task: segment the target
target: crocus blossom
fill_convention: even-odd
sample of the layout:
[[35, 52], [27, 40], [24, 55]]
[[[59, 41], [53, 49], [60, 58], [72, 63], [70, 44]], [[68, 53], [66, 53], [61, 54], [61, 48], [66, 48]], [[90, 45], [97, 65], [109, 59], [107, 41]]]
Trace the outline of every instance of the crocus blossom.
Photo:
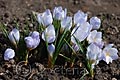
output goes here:
[[114, 60], [118, 59], [118, 54], [117, 56], [118, 50], [116, 48], [112, 48], [113, 44], [110, 44], [106, 46], [105, 47], [102, 52], [102, 57], [104, 61], [108, 64], [111, 62], [112, 64], [112, 60]]
[[80, 24], [78, 25], [82, 24], [82, 23], [87, 21], [87, 14], [79, 10], [76, 14], [75, 12], [74, 19], [74, 24]]
[[91, 31], [87, 38], [88, 43], [94, 43], [100, 47], [101, 49], [103, 47], [104, 43], [102, 40], [102, 32], [97, 32], [97, 30], [93, 30], [92, 33]]
[[70, 29], [72, 26], [72, 17], [68, 17], [64, 18], [61, 22], [61, 27], [62, 31], [66, 30], [70, 30]]
[[51, 45], [48, 45], [47, 50], [50, 56], [52, 57], [55, 50], [55, 46], [53, 44], [49, 44]]
[[102, 40], [102, 32], [98, 32], [95, 30], [91, 32], [90, 33], [87, 38], [88, 42], [91, 43], [95, 43], [103, 41]]
[[30, 33], [28, 37], [25, 37], [25, 40], [27, 48], [31, 49], [30, 50], [34, 49], [38, 46], [40, 42], [39, 33], [37, 31], [33, 31], [35, 32]]
[[42, 34], [42, 38], [43, 40], [49, 42], [47, 43], [51, 43], [54, 42], [56, 37], [55, 34], [55, 30], [53, 25], [49, 25], [44, 31]]
[[56, 20], [61, 20], [65, 18], [67, 13], [67, 9], [65, 7], [64, 11], [60, 5], [59, 7], [55, 7], [53, 11], [53, 18], [58, 19]]
[[14, 50], [10, 48], [6, 49], [6, 50], [4, 54], [4, 60], [9, 60], [13, 58], [14, 58], [15, 54]]
[[[76, 40], [77, 38], [80, 42], [84, 40], [85, 40], [85, 39], [89, 34], [92, 28], [92, 26], [87, 22], [82, 23], [81, 25], [77, 26], [72, 30], [72, 34], [71, 41], [76, 44]], [[75, 38], [76, 38], [76, 39], [75, 40]]]
[[88, 46], [86, 56], [88, 60], [89, 60], [92, 65], [92, 68], [94, 68], [94, 65], [98, 64], [101, 59], [101, 54], [102, 50], [97, 46], [93, 43], [92, 43]]
[[11, 42], [15, 45], [17, 45], [17, 43], [18, 43], [20, 38], [20, 34], [18, 29], [15, 28], [9, 33], [8, 37]]
[[47, 26], [51, 24], [52, 24], [53, 20], [52, 15], [49, 9], [48, 8], [45, 12], [37, 14], [37, 19], [40, 25], [41, 23], [43, 26]]
[[90, 19], [90, 24], [92, 25], [92, 29], [99, 29], [101, 25], [101, 20], [97, 17], [93, 17], [91, 18]]

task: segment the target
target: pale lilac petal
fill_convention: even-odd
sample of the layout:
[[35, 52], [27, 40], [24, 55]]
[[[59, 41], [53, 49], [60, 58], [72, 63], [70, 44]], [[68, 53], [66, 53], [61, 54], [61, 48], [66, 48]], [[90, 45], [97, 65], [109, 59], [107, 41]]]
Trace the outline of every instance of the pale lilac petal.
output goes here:
[[34, 46], [34, 41], [32, 37], [26, 37], [25, 40], [26, 44], [28, 48], [33, 48]]
[[97, 17], [93, 17], [91, 18], [90, 19], [90, 24], [93, 26], [92, 29], [99, 29], [101, 25], [101, 20]]
[[87, 22], [82, 23], [79, 27], [75, 27], [75, 29], [73, 29], [72, 34], [74, 36], [71, 37], [71, 41], [76, 44], [76, 40], [73, 38], [76, 37], [80, 42], [84, 40], [85, 40], [88, 35], [89, 35], [92, 28], [92, 26]]
[[61, 22], [61, 26], [62, 30], [67, 29], [65, 30], [70, 30], [70, 29], [72, 26], [72, 17], [68, 17], [64, 18]]
[[105, 56], [107, 57], [103, 59], [108, 65], [111, 61], [111, 64], [113, 59], [111, 57], [107, 56]]
[[77, 52], [79, 50], [79, 46], [77, 44], [73, 44], [73, 46], [72, 46], [75, 51]]
[[118, 50], [115, 48], [111, 48], [110, 50], [109, 48], [109, 53], [112, 53], [110, 55], [113, 60], [118, 59], [118, 54], [117, 56]]
[[96, 43], [98, 46], [100, 42], [100, 46], [102, 43], [102, 32], [98, 32], [95, 30], [94, 30], [91, 32], [90, 33], [87, 38], [88, 43]]
[[48, 25], [52, 24], [53, 20], [52, 15], [49, 9], [47, 9], [43, 14], [43, 25], [48, 26]]
[[75, 12], [74, 19], [74, 24], [81, 24], [87, 21], [87, 14], [86, 14], [83, 12], [79, 10], [76, 14]]
[[100, 60], [102, 50], [97, 46], [95, 44], [91, 43], [88, 47], [87, 50], [87, 54], [86, 55], [87, 59], [91, 61], [92, 63], [90, 64], [96, 64], [94, 65], [98, 64], [101, 59]]
[[39, 32], [35, 31], [32, 32], [28, 35], [35, 39], [39, 39], [40, 37], [39, 36]]
[[108, 45], [104, 47], [106, 48], [104, 48], [102, 53], [103, 55], [103, 59], [108, 65], [110, 61], [111, 63], [113, 59], [114, 60], [118, 59], [118, 53], [117, 55], [118, 51], [116, 48], [112, 48], [113, 45], [111, 44]]
[[39, 44], [40, 43], [40, 39], [36, 39], [35, 37], [35, 39], [30, 36], [26, 37], [25, 36], [25, 40], [27, 48], [31, 49], [35, 49]]
[[[14, 28], [9, 34], [8, 37], [11, 42], [16, 45], [18, 43], [20, 38], [20, 34], [18, 29]], [[17, 41], [17, 42], [16, 43], [16, 41]]]
[[104, 42], [102, 41], [100, 42], [93, 43], [95, 44], [100, 48], [102, 49], [104, 45]]
[[4, 60], [8, 60], [12, 59], [15, 55], [15, 53], [13, 49], [8, 48], [8, 50], [7, 48], [4, 54]]
[[42, 13], [38, 13], [40, 14], [37, 14], [37, 20], [40, 25], [43, 23]]
[[56, 37], [55, 36], [55, 30], [53, 25], [49, 25], [42, 34], [42, 38], [43, 40], [49, 42], [47, 43], [51, 43], [54, 42]]
[[57, 7], [55, 7], [53, 11], [53, 18], [58, 19], [56, 20], [61, 20], [65, 18], [67, 14], [67, 9], [63, 10], [61, 6]]
[[47, 26], [51, 24], [52, 24], [53, 20], [52, 15], [49, 9], [48, 8], [45, 12], [37, 14], [37, 19], [40, 25], [41, 23], [43, 26]]
[[55, 46], [52, 44], [48, 45], [48, 48], [47, 49], [50, 56], [52, 57], [55, 50]]

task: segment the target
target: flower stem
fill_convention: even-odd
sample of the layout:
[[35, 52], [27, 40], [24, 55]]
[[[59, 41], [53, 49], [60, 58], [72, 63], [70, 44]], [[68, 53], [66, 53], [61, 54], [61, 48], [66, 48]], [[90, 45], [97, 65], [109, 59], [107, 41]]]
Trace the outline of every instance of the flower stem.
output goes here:
[[28, 58], [29, 50], [26, 51], [25, 63], [27, 64], [28, 62]]
[[49, 54], [48, 57], [48, 67], [51, 68], [53, 67], [52, 60], [52, 58]]

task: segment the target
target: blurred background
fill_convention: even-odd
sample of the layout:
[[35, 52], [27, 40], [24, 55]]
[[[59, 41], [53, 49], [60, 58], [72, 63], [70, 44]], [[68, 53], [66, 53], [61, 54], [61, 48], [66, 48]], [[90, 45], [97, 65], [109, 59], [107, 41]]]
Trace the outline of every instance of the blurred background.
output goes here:
[[20, 17], [24, 16], [32, 11], [43, 12], [44, 10], [48, 8], [52, 10], [55, 6], [61, 6], [68, 9], [69, 12], [74, 13], [78, 11], [79, 10], [83, 10], [81, 11], [92, 13], [92, 15], [95, 15], [99, 13], [104, 13], [115, 14], [119, 15], [120, 13], [120, 0], [0, 0], [0, 16], [4, 16], [2, 15], [8, 16], [12, 18], [12, 16]]

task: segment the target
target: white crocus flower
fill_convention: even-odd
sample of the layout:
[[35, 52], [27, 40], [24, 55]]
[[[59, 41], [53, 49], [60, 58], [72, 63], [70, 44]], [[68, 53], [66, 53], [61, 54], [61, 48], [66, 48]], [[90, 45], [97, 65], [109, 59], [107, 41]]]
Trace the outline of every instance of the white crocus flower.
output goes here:
[[92, 25], [92, 29], [99, 29], [101, 25], [101, 20], [97, 17], [93, 17], [91, 18], [90, 19], [90, 24]]
[[42, 38], [43, 40], [49, 42], [47, 43], [51, 43], [54, 42], [56, 37], [55, 34], [55, 30], [53, 25], [49, 25], [44, 31], [42, 34]]
[[59, 7], [55, 7], [53, 11], [53, 18], [58, 19], [56, 20], [61, 20], [65, 18], [67, 14], [67, 9], [65, 7], [64, 11], [60, 5]]
[[97, 32], [97, 30], [93, 30], [92, 33], [91, 31], [87, 38], [88, 43], [95, 43], [98, 47], [103, 48], [104, 42], [102, 40], [102, 32]]
[[72, 17], [68, 17], [64, 18], [61, 22], [61, 29], [62, 31], [66, 30], [70, 30], [70, 29], [72, 26]]
[[79, 24], [79, 25], [87, 21], [87, 16], [89, 16], [85, 13], [79, 10], [76, 14], [75, 12], [74, 19], [74, 24]]
[[104, 61], [108, 64], [111, 62], [112, 64], [112, 60], [114, 60], [118, 59], [118, 54], [117, 56], [118, 50], [116, 48], [112, 48], [113, 44], [111, 44], [107, 45], [103, 50], [102, 53], [102, 57]]
[[37, 14], [37, 19], [40, 25], [41, 23], [43, 26], [47, 26], [51, 24], [52, 24], [53, 20], [52, 15], [49, 9], [48, 8], [45, 12]]
[[39, 45], [40, 41], [39, 33], [37, 31], [33, 31], [35, 32], [30, 33], [28, 37], [25, 37], [25, 40], [27, 48], [30, 50], [34, 49]]
[[8, 37], [11, 42], [15, 45], [17, 45], [17, 43], [18, 43], [20, 38], [20, 34], [18, 29], [15, 28], [9, 33]]
[[[76, 43], [76, 39], [78, 39], [80, 42], [82, 41], [85, 40], [86, 37], [89, 35], [90, 31], [91, 31], [92, 27], [88, 22], [85, 22], [81, 24], [80, 26], [77, 26], [72, 30], [72, 37], [71, 37], [71, 40], [74, 44], [78, 44]], [[76, 37], [74, 38], [74, 37]], [[75, 38], [77, 38], [75, 39]]]
[[91, 32], [90, 33], [87, 38], [89, 44], [90, 43], [95, 43], [103, 41], [102, 40], [102, 32], [98, 32], [95, 30]]
[[103, 51], [97, 46], [93, 43], [92, 43], [88, 46], [87, 50], [87, 54], [86, 55], [87, 59], [91, 62], [89, 63], [92, 64], [92, 68], [94, 68], [94, 65], [98, 64], [101, 59], [100, 60], [101, 55], [101, 51]]
[[7, 49], [6, 50], [4, 54], [4, 60], [9, 60], [13, 58], [14, 58], [15, 54], [14, 50], [9, 48]]
[[51, 45], [48, 45], [47, 50], [50, 56], [53, 57], [53, 54], [55, 50], [55, 46], [53, 44], [49, 44]]

